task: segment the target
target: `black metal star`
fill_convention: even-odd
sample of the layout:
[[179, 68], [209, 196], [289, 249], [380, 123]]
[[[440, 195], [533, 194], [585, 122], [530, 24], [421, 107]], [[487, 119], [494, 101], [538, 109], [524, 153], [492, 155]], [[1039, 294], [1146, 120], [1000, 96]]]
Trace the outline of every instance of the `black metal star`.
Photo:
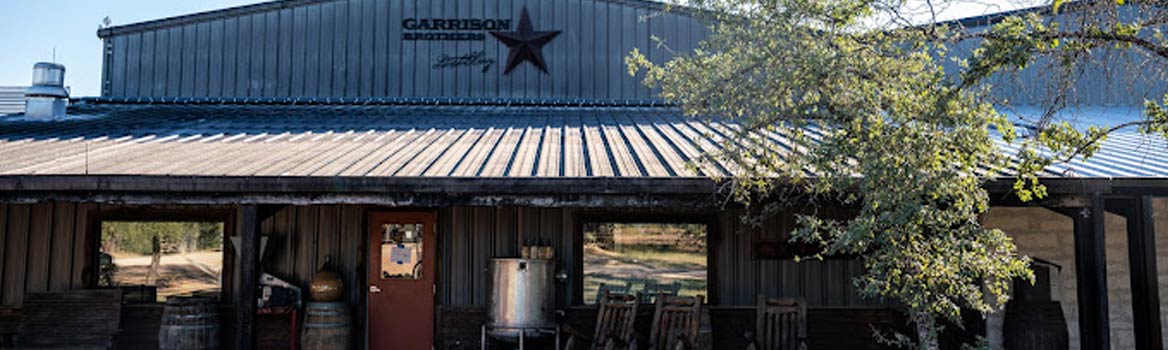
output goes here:
[[491, 34], [510, 49], [508, 61], [503, 74], [506, 75], [524, 61], [530, 62], [546, 74], [548, 73], [541, 49], [561, 32], [557, 31], [534, 31], [526, 7], [523, 7], [517, 31], [490, 31]]

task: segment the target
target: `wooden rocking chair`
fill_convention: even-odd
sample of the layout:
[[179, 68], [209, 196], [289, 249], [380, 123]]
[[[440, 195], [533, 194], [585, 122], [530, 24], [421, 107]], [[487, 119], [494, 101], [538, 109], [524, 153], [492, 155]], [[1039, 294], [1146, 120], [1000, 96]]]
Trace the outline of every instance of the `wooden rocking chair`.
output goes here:
[[756, 331], [752, 334], [748, 332], [747, 337], [750, 344], [747, 350], [807, 350], [806, 337], [807, 333], [806, 320], [807, 311], [805, 303], [802, 299], [768, 298], [759, 294], [756, 315]]
[[650, 335], [650, 350], [678, 350], [693, 349], [697, 347], [703, 300], [703, 296], [689, 297], [671, 296], [664, 294], [658, 294], [656, 301], [655, 312]]
[[567, 330], [570, 335], [565, 345], [565, 350], [570, 350], [574, 349], [576, 338], [581, 338], [592, 343], [591, 350], [611, 350], [622, 349], [637, 350], [634, 328], [638, 305], [639, 295], [618, 294], [605, 290], [598, 300], [598, 308], [594, 335], [591, 339], [581, 334]]

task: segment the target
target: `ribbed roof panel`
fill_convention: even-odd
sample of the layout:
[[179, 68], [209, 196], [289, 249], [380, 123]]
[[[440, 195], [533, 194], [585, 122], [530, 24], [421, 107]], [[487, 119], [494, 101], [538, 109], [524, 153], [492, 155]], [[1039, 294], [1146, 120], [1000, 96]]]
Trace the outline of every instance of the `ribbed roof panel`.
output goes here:
[[[176, 103], [82, 103], [71, 106], [69, 118], [51, 121], [33, 120], [22, 116], [0, 117], [0, 174], [69, 174], [246, 176], [505, 177], [637, 177], [660, 178], [729, 176], [737, 169], [729, 163], [706, 163], [690, 166], [740, 130], [735, 124], [687, 119], [675, 108], [656, 106], [605, 106], [387, 105], [317, 104], [312, 105]], [[1046, 169], [1050, 177], [1168, 177], [1168, 159], [1162, 157], [1168, 145], [1162, 138], [1123, 131], [1108, 137], [1101, 151], [1087, 162], [1077, 160]], [[768, 131], [755, 134], [750, 142], [791, 150], [795, 147], [781, 134]], [[1004, 153], [1016, 152], [1010, 145], [1001, 144]]]

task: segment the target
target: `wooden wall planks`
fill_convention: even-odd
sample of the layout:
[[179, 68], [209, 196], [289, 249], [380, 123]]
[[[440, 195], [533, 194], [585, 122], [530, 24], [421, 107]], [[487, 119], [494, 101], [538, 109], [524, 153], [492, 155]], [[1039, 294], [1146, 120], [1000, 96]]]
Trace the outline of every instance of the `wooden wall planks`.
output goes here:
[[[174, 207], [143, 213], [141, 207], [62, 202], [48, 202], [33, 204], [18, 204], [0, 203], [0, 262], [4, 263], [0, 271], [0, 306], [20, 306], [26, 293], [48, 291], [59, 291], [92, 287], [97, 273], [96, 259], [99, 243], [99, 234], [90, 234], [100, 229], [99, 220], [121, 219], [126, 220], [154, 220], [170, 218], [177, 221], [225, 221], [225, 231], [230, 232], [235, 228], [229, 217], [203, 206]], [[229, 243], [225, 248], [225, 269], [231, 272], [232, 260], [226, 253], [231, 252]], [[229, 298], [232, 282], [229, 277], [224, 283], [224, 296]]]
[[25, 294], [30, 292], [61, 291], [83, 286], [83, 272], [88, 264], [86, 260], [91, 256], [81, 249], [90, 239], [86, 222], [87, 212], [92, 209], [93, 205], [59, 202], [32, 204], [0, 204], [0, 241], [4, 242], [0, 250], [0, 260], [4, 265], [0, 272], [0, 306], [20, 306]]
[[29, 230], [31, 205], [9, 205], [9, 215], [8, 232], [6, 232], [6, 254], [4, 264], [4, 277], [2, 293], [0, 297], [3, 305], [18, 305], [22, 303], [25, 290], [27, 261], [28, 255], [27, 246]]
[[[53, 230], [50, 245], [50, 254], [46, 254], [46, 259], [53, 259], [49, 273], [49, 291], [62, 291], [69, 290], [72, 282], [72, 268], [73, 248], [76, 243], [74, 236], [76, 229], [76, 216], [77, 205], [72, 203], [52, 203], [54, 213], [53, 218]], [[55, 257], [61, 257], [62, 262], [57, 262]]]
[[52, 237], [53, 224], [55, 223], [52, 203], [41, 203], [32, 205], [30, 222], [35, 224], [30, 225], [26, 262], [26, 275], [25, 289], [26, 293], [46, 292], [48, 288], [49, 269], [51, 250], [50, 242]]
[[89, 234], [91, 225], [89, 219], [90, 213], [96, 209], [98, 205], [86, 203], [77, 204], [74, 213], [74, 228], [72, 253], [73, 254], [70, 283], [70, 289], [82, 288], [85, 284], [85, 279], [88, 271], [95, 268], [91, 262], [95, 253], [90, 247], [96, 246], [99, 239], [99, 235]]

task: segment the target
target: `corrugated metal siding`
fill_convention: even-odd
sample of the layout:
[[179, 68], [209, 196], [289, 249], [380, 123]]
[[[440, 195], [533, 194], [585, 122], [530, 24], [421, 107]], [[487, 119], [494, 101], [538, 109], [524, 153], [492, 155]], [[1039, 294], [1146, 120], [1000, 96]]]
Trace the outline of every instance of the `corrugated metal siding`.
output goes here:
[[[660, 5], [647, 2], [610, 0], [403, 1], [385, 0], [336, 0], [332, 1], [292, 1], [258, 5], [116, 28], [105, 37], [103, 96], [162, 97], [476, 97], [633, 99], [655, 97], [654, 92], [626, 73], [623, 59], [634, 46], [658, 63], [672, 56], [648, 39], [654, 34], [678, 52], [690, 52], [708, 33], [707, 27], [683, 11], [662, 12]], [[527, 63], [506, 77], [501, 72], [508, 50], [489, 35], [484, 41], [403, 41], [401, 21], [405, 18], [511, 18], [515, 27], [521, 8], [527, 6], [537, 30], [562, 30], [561, 34], [543, 50], [550, 69], [546, 76]], [[1094, 61], [1084, 65], [1065, 102], [1092, 105], [1140, 105], [1146, 99], [1159, 100], [1168, 89], [1164, 68], [1150, 63], [1149, 58], [1134, 50], [1101, 48], [1092, 53]], [[1045, 84], [1057, 70], [1048, 69], [1052, 60], [1040, 59], [1028, 69], [993, 79], [996, 95], [1012, 104], [1031, 105], [1052, 100], [1052, 93]], [[477, 66], [434, 70], [431, 66], [440, 54], [458, 55], [482, 50], [496, 62], [486, 74]], [[954, 47], [953, 52], [967, 54], [977, 42], [968, 41]], [[1125, 6], [1120, 14], [1129, 20], [1142, 15]], [[946, 61], [947, 71], [959, 71], [953, 63]]]
[[811, 306], [854, 306], [879, 305], [879, 302], [860, 298], [851, 281], [862, 273], [862, 265], [858, 260], [848, 259], [815, 260], [809, 258], [799, 262], [790, 259], [757, 259], [754, 253], [755, 243], [760, 241], [783, 242], [788, 240], [790, 231], [794, 229], [794, 211], [787, 211], [767, 221], [759, 229], [747, 228], [740, 221], [741, 211], [731, 211], [720, 213], [719, 220], [723, 236], [716, 246], [716, 274], [720, 303], [724, 305], [754, 305], [759, 294], [775, 297], [803, 297]]
[[[1019, 71], [1007, 71], [989, 80], [993, 95], [1002, 102], [1014, 105], [1030, 105], [1051, 104], [1113, 106], [1142, 106], [1145, 100], [1161, 101], [1168, 90], [1168, 71], [1160, 58], [1146, 53], [1138, 48], [1119, 48], [1104, 46], [1078, 56], [1084, 59], [1071, 69], [1065, 69], [1058, 59], [1045, 56], [1038, 57], [1026, 68]], [[1120, 6], [1117, 11], [1119, 23], [1135, 23], [1147, 20], [1149, 16], [1161, 16], [1160, 12], [1149, 10], [1143, 13], [1137, 10], [1142, 6]], [[1043, 12], [1049, 22], [1057, 21], [1061, 24], [1060, 29], [1073, 30], [1079, 26], [1083, 13], [1073, 8], [1052, 16]], [[968, 57], [981, 41], [967, 40], [952, 47], [948, 57]], [[1065, 71], [1073, 82], [1064, 92], [1059, 92], [1051, 83], [1068, 77], [1060, 77]], [[953, 60], [941, 60], [946, 72], [961, 72], [960, 68]], [[972, 31], [986, 30], [987, 26], [967, 23]], [[1050, 8], [1039, 6], [1036, 10], [1044, 11]], [[1055, 98], [1059, 94], [1066, 94], [1065, 98]], [[1095, 13], [1086, 13], [1087, 16], [1099, 16]]]
[[28, 87], [10, 86], [0, 86], [0, 115], [15, 114], [23, 113], [25, 110], [25, 93]]
[[[542, 244], [554, 246], [557, 263], [562, 270], [570, 276], [576, 274], [574, 242], [573, 237], [575, 230], [573, 214], [576, 210], [569, 208], [485, 207], [455, 207], [441, 210], [439, 214], [440, 268], [439, 304], [446, 306], [486, 306], [489, 283], [487, 279], [487, 260], [493, 257], [518, 257], [521, 244]], [[557, 305], [568, 305], [576, 291], [557, 284]]]
[[[166, 21], [162, 24], [139, 30], [116, 31], [105, 38], [107, 83], [102, 96], [131, 97], [470, 97], [637, 99], [655, 97], [653, 92], [627, 73], [623, 59], [635, 46], [657, 63], [672, 55], [649, 40], [655, 35], [679, 52], [691, 51], [708, 29], [685, 12], [661, 12], [660, 5], [630, 1], [583, 0], [426, 1], [364, 0], [294, 2], [228, 16], [206, 16], [202, 19]], [[519, 13], [526, 5], [536, 30], [562, 30], [561, 34], [542, 49], [550, 74], [544, 74], [527, 62], [508, 75], [501, 74], [508, 55], [508, 48], [486, 33], [484, 41], [411, 41], [402, 39], [402, 21], [406, 18], [473, 18], [512, 19], [512, 30], [518, 27]], [[440, 69], [432, 68], [439, 55], [457, 56], [479, 51], [496, 62], [484, 73], [479, 65]]]

